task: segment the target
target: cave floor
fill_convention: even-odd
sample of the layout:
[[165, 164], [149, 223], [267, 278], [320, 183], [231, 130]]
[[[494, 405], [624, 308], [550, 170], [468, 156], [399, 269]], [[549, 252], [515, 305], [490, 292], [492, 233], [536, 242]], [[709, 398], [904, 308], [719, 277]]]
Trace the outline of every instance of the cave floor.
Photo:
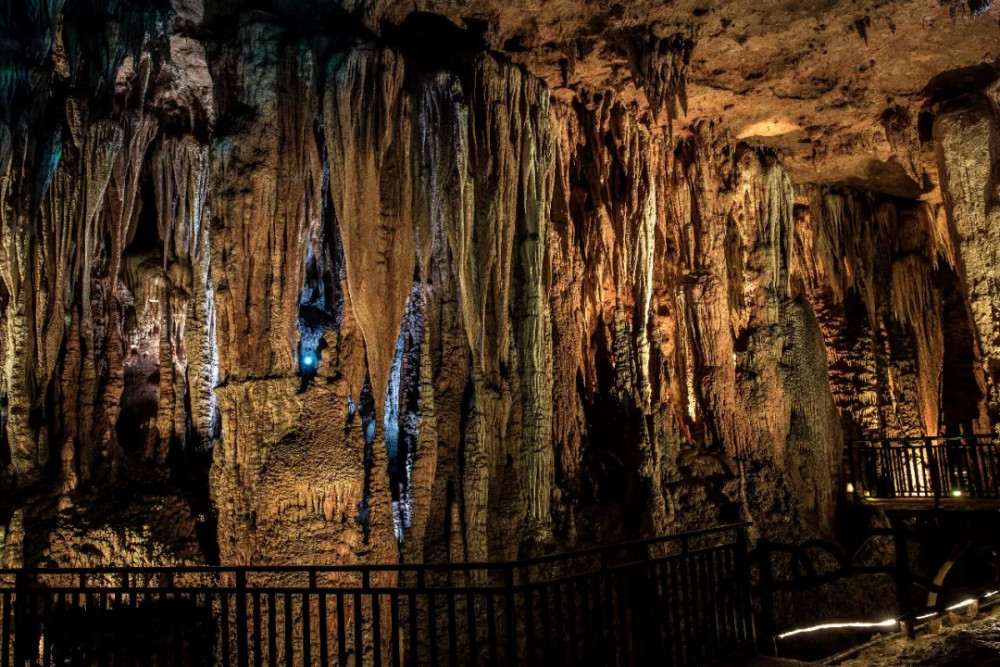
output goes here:
[[994, 607], [979, 617], [942, 628], [938, 633], [918, 635], [916, 640], [911, 641], [898, 637], [871, 645], [849, 659], [835, 662], [819, 663], [847, 667], [897, 667], [970, 666], [985, 667], [1000, 666], [1000, 607]]
[[1000, 667], [1000, 606], [996, 606], [977, 617], [969, 620], [954, 617], [957, 622], [942, 628], [936, 633], [919, 633], [915, 640], [907, 640], [897, 635], [891, 638], [873, 642], [847, 657], [807, 662], [778, 658], [759, 657], [751, 663], [751, 667], [795, 667], [809, 665], [820, 665], [845, 667]]

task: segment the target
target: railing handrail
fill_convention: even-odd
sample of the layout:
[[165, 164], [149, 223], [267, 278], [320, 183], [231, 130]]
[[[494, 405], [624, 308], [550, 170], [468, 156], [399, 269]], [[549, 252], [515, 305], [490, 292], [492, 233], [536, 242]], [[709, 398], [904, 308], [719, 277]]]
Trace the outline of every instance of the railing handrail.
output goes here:
[[[985, 593], [995, 585], [980, 585], [973, 596], [968, 596], [968, 589], [933, 578], [915, 568], [909, 557], [911, 543], [923, 545], [940, 541], [944, 538], [970, 543], [970, 536], [979, 534], [967, 525], [954, 532], [937, 529], [914, 529], [899, 521], [892, 521], [892, 527], [864, 528], [863, 537], [847, 552], [840, 543], [814, 539], [799, 543], [780, 543], [761, 538], [750, 556], [759, 574], [753, 590], [763, 612], [758, 640], [763, 653], [776, 651], [775, 639], [781, 638], [776, 627], [774, 609], [774, 593], [794, 594], [815, 591], [838, 582], [864, 576], [881, 575], [892, 578], [896, 589], [896, 610], [893, 620], [900, 622], [900, 630], [911, 636], [915, 621], [956, 608], [941, 595], [946, 592], [961, 593], [968, 602], [992, 597], [997, 592]], [[892, 558], [880, 548], [880, 558], [870, 562], [873, 538], [892, 537]], [[784, 569], [780, 578], [774, 574], [772, 555], [785, 556], [792, 565]], [[923, 606], [914, 605], [912, 591], [935, 595]], [[809, 631], [825, 627], [820, 623], [800, 631]], [[832, 560], [837, 564], [833, 567], [824, 566]], [[835, 623], [836, 619], [828, 619], [824, 622]], [[956, 557], [953, 549], [949, 560]], [[988, 537], [984, 544], [992, 544]]]
[[655, 546], [672, 542], [683, 542], [700, 537], [745, 529], [751, 526], [753, 522], [736, 522], [708, 528], [567, 552], [511, 561], [483, 562], [425, 563], [330, 565], [222, 565], [138, 566], [62, 567], [0, 568], [0, 575], [45, 575], [49, 576], [70, 575], [179, 574], [206, 574], [349, 573], [380, 572], [415, 573], [422, 572], [465, 572], [473, 570], [500, 571], [513, 570], [613, 553], [641, 547]]
[[848, 475], [848, 493], [853, 493], [855, 501], [863, 496], [878, 499], [933, 499], [935, 508], [939, 506], [940, 500], [947, 497], [1000, 500], [1000, 438], [992, 434], [972, 434], [952, 436], [920, 436], [875, 438], [860, 440], [848, 440], [843, 451]]
[[[10, 578], [0, 583], [0, 664], [105, 664], [109, 656], [129, 662], [151, 654], [165, 667], [195, 664], [252, 665], [313, 664], [312, 657], [345, 665], [351, 652], [374, 664], [483, 664], [488, 654], [491, 664], [586, 664], [647, 664], [693, 664], [752, 647], [755, 639], [746, 522], [507, 563], [482, 563], [325, 566], [191, 566], [0, 569]], [[465, 572], [480, 566], [492, 571], [491, 576], [436, 585], [426, 570]], [[398, 586], [375, 575], [375, 571], [414, 571], [418, 575]], [[561, 559], [565, 561], [539, 575], [523, 570], [518, 583], [517, 568]], [[348, 580], [318, 575], [354, 572]], [[295, 578], [267, 576], [290, 571]], [[650, 548], [672, 542], [674, 549]]]

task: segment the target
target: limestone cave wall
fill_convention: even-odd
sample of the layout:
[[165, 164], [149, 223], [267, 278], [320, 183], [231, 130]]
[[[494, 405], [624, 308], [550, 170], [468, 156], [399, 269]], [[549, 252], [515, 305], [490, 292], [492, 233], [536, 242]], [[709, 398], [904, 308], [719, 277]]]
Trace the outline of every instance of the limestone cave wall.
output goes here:
[[[989, 431], [998, 398], [995, 184], [999, 108], [993, 85], [934, 103], [931, 132], [909, 138], [909, 170], [941, 181], [921, 197], [791, 177], [778, 150], [735, 135], [721, 120], [685, 117], [693, 36], [641, 29], [608, 33], [628, 85], [564, 87], [439, 18], [379, 26], [371, 13], [321, 2], [313, 19], [290, 5], [107, 0], [47, 0], [12, 4], [0, 12], [0, 382], [3, 564], [330, 563], [509, 559], [556, 549], [749, 519], [761, 535], [784, 539], [834, 535], [844, 484], [839, 460], [845, 437]], [[573, 79], [569, 60], [558, 77]]]

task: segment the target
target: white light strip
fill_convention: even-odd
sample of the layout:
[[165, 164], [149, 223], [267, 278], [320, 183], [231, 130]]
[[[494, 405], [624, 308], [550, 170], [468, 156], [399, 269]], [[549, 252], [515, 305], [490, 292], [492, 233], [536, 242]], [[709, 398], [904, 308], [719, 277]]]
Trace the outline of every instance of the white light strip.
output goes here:
[[977, 602], [977, 600], [970, 598], [957, 603], [951, 606], [946, 608], [945, 611], [950, 611], [966, 607], [971, 605]]
[[897, 624], [896, 619], [887, 619], [879, 622], [854, 622], [832, 623], [823, 624], [805, 628], [802, 628], [778, 635], [777, 638], [781, 639], [800, 634], [813, 632], [826, 629], [891, 627]]
[[[829, 623], [798, 629], [777, 635], [775, 639], [781, 639], [797, 635], [828, 629], [890, 627], [899, 622], [893, 618], [878, 622], [849, 622]], [[950, 611], [966, 607], [976, 603], [976, 599], [969, 598], [946, 608], [945, 611]], [[915, 617], [915, 620], [924, 620], [935, 616], [938, 612], [931, 612]], [[1000, 591], [995, 590], [987, 593], [980, 599], [984, 600], [1000, 594]]]

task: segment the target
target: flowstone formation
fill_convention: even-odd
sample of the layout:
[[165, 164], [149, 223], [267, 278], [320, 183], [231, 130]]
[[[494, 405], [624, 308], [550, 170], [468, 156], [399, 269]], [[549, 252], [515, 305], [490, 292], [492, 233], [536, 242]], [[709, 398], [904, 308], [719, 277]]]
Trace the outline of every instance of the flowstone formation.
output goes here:
[[[608, 8], [506, 3], [336, 3], [53, 0], [10, 4], [0, 12], [0, 395], [2, 402], [4, 565], [328, 564], [496, 560], [748, 519], [759, 536], [790, 541], [836, 536], [844, 437], [989, 431], [997, 409], [1000, 356], [995, 278], [997, 87], [993, 54], [967, 44], [974, 36], [1000, 43], [995, 9], [912, 1], [895, 8], [824, 7], [807, 18], [767, 2], [753, 10], [637, 2]], [[901, 71], [901, 52], [930, 35], [919, 70]], [[957, 48], [942, 54], [936, 42], [951, 35]]]

